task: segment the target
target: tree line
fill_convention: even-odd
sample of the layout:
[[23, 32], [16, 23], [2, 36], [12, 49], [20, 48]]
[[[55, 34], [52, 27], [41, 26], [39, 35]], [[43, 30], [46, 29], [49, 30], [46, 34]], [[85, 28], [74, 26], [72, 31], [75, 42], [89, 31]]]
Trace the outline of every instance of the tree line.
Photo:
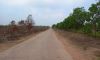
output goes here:
[[47, 30], [49, 27], [50, 26], [36, 26], [34, 21], [32, 17], [32, 15], [28, 15], [28, 17], [24, 20], [19, 20], [17, 23], [16, 20], [12, 20], [9, 25], [0, 25], [0, 43], [3, 42], [9, 41], [18, 40], [22, 37], [25, 37], [31, 34], [36, 34], [43, 31]]
[[0, 25], [0, 42], [3, 42], [13, 40], [17, 40], [21, 37], [28, 36], [30, 34], [34, 33], [34, 29], [33, 31], [34, 27], [34, 24], [36, 23], [33, 22], [32, 15], [28, 15], [27, 19], [25, 20], [21, 20], [17, 22], [14, 20], [11, 21], [9, 25]]
[[10, 26], [12, 26], [13, 30], [17, 30], [17, 26], [21, 26], [25, 27], [26, 25], [26, 28], [30, 30], [34, 25], [35, 23], [32, 17], [32, 15], [28, 15], [27, 19], [26, 20], [22, 20], [18, 21], [18, 22], [17, 24], [15, 20], [13, 20], [10, 22]]
[[96, 35], [96, 32], [100, 32], [100, 2], [95, 3], [97, 4], [92, 4], [91, 7], [90, 6], [87, 12], [84, 7], [80, 7], [73, 9], [73, 13], [71, 13], [68, 17], [64, 19], [65, 20], [61, 22], [53, 25], [52, 27], [54, 28], [66, 30], [73, 31], [77, 31], [82, 32], [88, 34], [92, 33], [90, 34], [94, 33], [93, 34], [95, 33]]

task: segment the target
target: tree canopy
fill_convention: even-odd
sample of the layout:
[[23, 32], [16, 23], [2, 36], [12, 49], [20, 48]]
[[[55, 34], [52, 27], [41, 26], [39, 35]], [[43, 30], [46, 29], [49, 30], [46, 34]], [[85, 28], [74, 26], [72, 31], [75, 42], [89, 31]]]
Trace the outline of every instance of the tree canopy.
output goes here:
[[97, 4], [92, 4], [91, 7], [90, 6], [87, 12], [84, 7], [80, 7], [73, 9], [73, 13], [72, 13], [67, 17], [64, 19], [64, 21], [53, 25], [52, 27], [55, 28], [67, 30], [80, 30], [86, 33], [88, 33], [93, 32], [94, 28], [95, 25], [95, 30], [100, 30], [100, 8], [98, 8], [98, 5], [100, 5], [100, 2], [95, 3]]

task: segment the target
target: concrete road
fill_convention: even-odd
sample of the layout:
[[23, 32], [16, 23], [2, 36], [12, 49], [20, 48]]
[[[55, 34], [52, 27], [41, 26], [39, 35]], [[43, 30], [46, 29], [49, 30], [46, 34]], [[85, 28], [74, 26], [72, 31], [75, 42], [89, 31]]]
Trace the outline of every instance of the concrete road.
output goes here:
[[30, 40], [24, 41], [24, 42], [17, 45], [1, 53], [0, 54], [0, 60], [74, 60], [72, 58], [64, 48], [63, 44], [57, 39], [55, 34], [54, 34], [52, 29], [50, 29], [46, 31], [41, 33], [36, 36], [29, 39]]

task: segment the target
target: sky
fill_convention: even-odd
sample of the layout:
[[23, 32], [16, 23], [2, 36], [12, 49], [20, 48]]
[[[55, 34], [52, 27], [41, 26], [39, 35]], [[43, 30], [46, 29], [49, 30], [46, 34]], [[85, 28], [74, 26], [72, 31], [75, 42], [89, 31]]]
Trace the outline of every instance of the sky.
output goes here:
[[45, 26], [50, 25], [51, 27], [51, 25], [62, 21], [71, 13], [72, 13], [74, 8], [79, 7], [85, 7], [86, 11], [91, 5], [91, 4], [96, 3], [96, 0], [0, 0], [0, 25], [4, 24], [2, 25], [8, 24], [11, 22], [9, 21], [15, 20], [17, 22], [21, 20], [26, 20], [26, 19], [29, 14], [33, 14], [32, 15], [36, 25], [47, 25]]

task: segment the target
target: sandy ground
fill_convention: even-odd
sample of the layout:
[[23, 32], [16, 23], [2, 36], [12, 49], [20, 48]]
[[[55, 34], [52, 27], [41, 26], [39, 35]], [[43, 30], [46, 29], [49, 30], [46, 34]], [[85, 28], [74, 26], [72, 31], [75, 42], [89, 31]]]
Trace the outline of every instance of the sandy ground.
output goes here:
[[62, 36], [56, 32], [55, 32], [59, 40], [65, 45], [65, 49], [70, 53], [74, 60], [91, 60], [87, 58], [84, 54], [84, 52], [83, 52], [75, 46], [68, 40], [70, 39], [66, 39]]
[[65, 49], [72, 55], [75, 60], [100, 60], [100, 43], [99, 45], [100, 41], [99, 43], [100, 40], [98, 39], [96, 40], [95, 38], [87, 36], [77, 33], [65, 31], [59, 30], [55, 30], [56, 35], [57, 35], [59, 40], [65, 45]]
[[34, 37], [32, 37], [26, 41], [23, 42], [7, 50], [0, 53], [0, 60], [75, 60], [73, 58], [65, 48], [63, 43], [58, 39], [57, 38], [52, 29], [50, 29], [46, 31], [39, 34]]
[[30, 38], [37, 35], [38, 34], [40, 33], [34, 33], [28, 36], [19, 38], [19, 40], [10, 41], [2, 42], [0, 44], [0, 52], [2, 52], [18, 44], [29, 39]]

